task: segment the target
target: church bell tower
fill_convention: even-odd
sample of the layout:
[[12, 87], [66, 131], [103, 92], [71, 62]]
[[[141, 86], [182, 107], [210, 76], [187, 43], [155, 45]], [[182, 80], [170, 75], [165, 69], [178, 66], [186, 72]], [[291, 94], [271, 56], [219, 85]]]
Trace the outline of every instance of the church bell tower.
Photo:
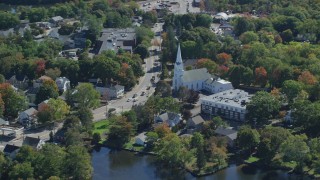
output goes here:
[[184, 68], [181, 55], [180, 43], [178, 46], [178, 48], [177, 55], [175, 64], [174, 65], [174, 70], [173, 85], [173, 89], [176, 91], [178, 91], [179, 88], [182, 84], [182, 79], [184, 71]]

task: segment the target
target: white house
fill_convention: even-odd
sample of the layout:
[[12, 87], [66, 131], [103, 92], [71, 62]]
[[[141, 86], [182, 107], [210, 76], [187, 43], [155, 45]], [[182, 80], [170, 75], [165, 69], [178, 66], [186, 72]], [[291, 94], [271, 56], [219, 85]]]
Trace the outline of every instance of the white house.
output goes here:
[[70, 90], [70, 80], [68, 78], [64, 77], [57, 77], [55, 81], [57, 85], [60, 92], [64, 92], [68, 90], [69, 88]]
[[114, 85], [116, 86], [106, 87], [102, 87], [96, 86], [95, 89], [99, 92], [101, 96], [107, 96], [109, 100], [110, 99], [115, 99], [120, 98], [124, 96], [124, 86], [118, 85]]
[[173, 127], [177, 125], [181, 120], [182, 119], [180, 114], [178, 114], [170, 112], [166, 112], [162, 114], [156, 117], [155, 116], [154, 122], [157, 124], [161, 124], [165, 123], [168, 124], [169, 127]]
[[181, 55], [180, 45], [179, 44], [178, 48], [176, 61], [174, 67], [173, 88], [176, 92], [182, 86], [184, 86], [189, 89], [196, 90], [194, 91], [202, 90], [206, 90], [212, 93], [220, 92], [224, 90], [233, 89], [231, 82], [226, 81], [219, 78], [217, 78], [211, 75], [206, 68], [196, 69], [185, 71]]
[[45, 141], [39, 138], [37, 138], [26, 136], [23, 141], [23, 144], [21, 145], [26, 145], [30, 146], [36, 150], [40, 150], [45, 143]]
[[20, 123], [25, 126], [29, 126], [34, 123], [35, 123], [36, 117], [36, 115], [38, 111], [34, 108], [30, 108], [20, 113], [18, 118]]
[[146, 137], [145, 132], [141, 133], [137, 136], [135, 138], [135, 144], [144, 146], [145, 145], [147, 136]]
[[236, 89], [229, 89], [231, 90], [224, 91], [219, 93], [204, 97], [200, 98], [201, 106], [201, 112], [207, 114], [209, 114], [215, 116], [219, 116], [232, 120], [243, 121], [245, 120], [246, 110], [246, 103], [250, 102], [251, 98], [251, 95], [250, 95], [246, 92], [242, 90]]

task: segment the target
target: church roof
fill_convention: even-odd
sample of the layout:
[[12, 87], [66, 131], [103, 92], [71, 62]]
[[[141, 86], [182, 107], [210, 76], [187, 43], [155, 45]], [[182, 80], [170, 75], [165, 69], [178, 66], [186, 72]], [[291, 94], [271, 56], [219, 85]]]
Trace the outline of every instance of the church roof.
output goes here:
[[179, 43], [178, 47], [176, 60], [176, 64], [178, 65], [182, 63], [182, 59], [181, 54], [180, 44]]
[[206, 68], [200, 68], [202, 69], [197, 69], [186, 71], [184, 73], [182, 79], [183, 82], [190, 82], [202, 80], [202, 81], [212, 77], [211, 76], [210, 72], [209, 74]]

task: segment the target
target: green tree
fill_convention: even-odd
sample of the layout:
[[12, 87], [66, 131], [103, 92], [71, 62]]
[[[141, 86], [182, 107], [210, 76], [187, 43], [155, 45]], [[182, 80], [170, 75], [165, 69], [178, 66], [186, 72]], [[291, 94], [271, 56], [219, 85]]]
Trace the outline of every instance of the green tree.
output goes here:
[[14, 28], [15, 26], [19, 24], [19, 18], [15, 15], [11, 13], [2, 11], [1, 13], [0, 11], [0, 29], [2, 30], [6, 30], [10, 28]]
[[98, 106], [100, 102], [99, 103], [100, 94], [94, 88], [92, 84], [88, 83], [81, 83], [81, 84], [77, 86], [73, 92], [73, 95], [71, 95], [71, 99], [78, 103], [78, 107], [80, 108], [84, 107], [89, 108], [94, 108]]
[[25, 162], [23, 163], [19, 163], [13, 166], [9, 173], [9, 178], [12, 179], [29, 179], [33, 178], [34, 168], [32, 167], [30, 162]]
[[293, 103], [295, 98], [298, 97], [299, 93], [303, 90], [303, 86], [300, 82], [293, 80], [287, 80], [286, 82], [285, 80], [281, 89], [281, 91], [285, 94], [288, 99], [289, 103]]
[[101, 141], [101, 137], [100, 133], [94, 133], [92, 137], [92, 142], [93, 144], [97, 144]]
[[310, 149], [307, 144], [306, 142], [307, 138], [307, 136], [302, 134], [303, 135], [297, 135], [291, 136], [285, 141], [280, 145], [279, 153], [283, 156], [281, 156], [284, 162], [288, 162], [293, 161], [297, 163], [297, 165], [295, 169], [299, 171], [300, 172], [302, 172], [303, 165], [305, 161], [306, 160], [307, 160]]
[[80, 132], [80, 129], [75, 127], [76, 128], [69, 128], [65, 134], [65, 144], [67, 147], [70, 146], [83, 146], [84, 142], [83, 143], [82, 137], [83, 137]]
[[57, 98], [59, 95], [58, 88], [56, 84], [53, 80], [48, 80], [44, 81], [36, 95], [36, 99], [35, 103], [37, 104], [41, 103], [41, 102], [51, 98]]
[[252, 98], [250, 102], [246, 105], [248, 113], [247, 114], [247, 118], [252, 126], [261, 126], [266, 125], [271, 118], [278, 114], [280, 108], [280, 104], [279, 100], [274, 97], [270, 94], [266, 92], [262, 91], [258, 91]]
[[65, 118], [68, 113], [69, 115], [70, 108], [66, 103], [64, 100], [60, 99], [51, 99], [48, 101], [48, 105], [51, 113], [52, 113], [52, 118], [53, 116], [54, 121], [60, 122]]
[[143, 44], [139, 44], [135, 49], [134, 51], [135, 53], [140, 55], [141, 59], [145, 59], [145, 58], [149, 57], [150, 54], [149, 53], [148, 47], [147, 46]]
[[0, 84], [5, 83], [5, 78], [1, 73], [0, 76]]
[[3, 96], [1, 96], [4, 103], [4, 111], [3, 115], [9, 117], [17, 117], [18, 113], [19, 112], [23, 110], [27, 107], [27, 101], [25, 96], [21, 95], [17, 92], [16, 93], [9, 83], [2, 83], [4, 84], [0, 84], [0, 94]]
[[184, 167], [185, 163], [189, 162], [191, 159], [192, 155], [190, 151], [185, 147], [181, 140], [176, 134], [172, 133], [170, 133], [159, 141], [156, 146], [154, 151], [158, 153], [157, 159], [164, 163], [168, 164], [171, 167]]
[[178, 91], [178, 95], [177, 95], [180, 101], [181, 100], [183, 102], [185, 102], [186, 101], [188, 97], [189, 91], [185, 86], [181, 86]]
[[261, 139], [259, 144], [257, 153], [258, 155], [265, 164], [269, 164], [274, 157], [278, 151], [280, 146], [284, 141], [288, 139], [288, 137], [292, 136], [290, 132], [288, 130], [281, 127], [270, 127], [272, 126], [262, 129], [262, 131], [260, 133], [260, 139]]
[[126, 117], [127, 121], [130, 122], [134, 129], [135, 131], [137, 128], [137, 124], [138, 126], [137, 119], [137, 115], [135, 111], [131, 110], [129, 111], [124, 112], [123, 111], [122, 116]]
[[45, 179], [50, 178], [48, 177], [55, 176], [62, 177], [64, 161], [65, 159], [66, 153], [63, 148], [59, 147], [58, 145], [50, 144], [46, 144], [40, 149], [41, 159], [40, 157], [37, 163], [38, 163], [34, 170], [37, 177], [42, 177]]
[[126, 117], [124, 117], [120, 116], [120, 117], [115, 118], [111, 124], [110, 125], [108, 137], [108, 141], [107, 139], [108, 144], [114, 147], [121, 148], [125, 143], [129, 142], [130, 138], [133, 133], [133, 127], [131, 123], [129, 122], [128, 121]]
[[251, 42], [257, 41], [259, 40], [259, 36], [255, 33], [252, 31], [249, 31], [245, 32], [239, 37], [242, 43], [245, 44], [249, 44]]
[[165, 81], [164, 80], [160, 80], [157, 84], [155, 91], [156, 96], [157, 95], [160, 95], [162, 97], [170, 97], [172, 94], [171, 86]]
[[69, 115], [68, 118], [67, 116], [63, 124], [63, 128], [67, 130], [67, 129], [72, 128], [78, 128], [80, 127], [80, 123], [81, 123], [79, 118], [77, 116], [73, 115]]
[[77, 116], [80, 120], [82, 125], [86, 130], [88, 132], [90, 132], [92, 130], [93, 126], [93, 116], [92, 112], [89, 108], [85, 107], [83, 107], [79, 109], [78, 110], [76, 114]]
[[91, 164], [91, 158], [89, 153], [88, 153], [86, 148], [81, 146], [70, 146], [68, 147], [67, 148], [67, 154], [65, 160], [64, 172], [67, 178], [78, 179], [88, 180], [91, 179], [92, 174], [93, 170]]
[[251, 154], [253, 148], [254, 148], [259, 145], [260, 140], [260, 136], [257, 130], [253, 129], [252, 129], [248, 126], [241, 126], [238, 132], [238, 133], [236, 141], [237, 144], [240, 149]]

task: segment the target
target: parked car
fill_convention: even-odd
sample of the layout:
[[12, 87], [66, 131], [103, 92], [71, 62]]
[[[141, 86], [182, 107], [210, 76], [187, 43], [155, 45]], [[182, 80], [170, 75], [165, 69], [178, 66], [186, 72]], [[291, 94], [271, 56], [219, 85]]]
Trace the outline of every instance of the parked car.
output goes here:
[[139, 95], [135, 94], [134, 93], [133, 98], [135, 98]]
[[141, 94], [141, 96], [144, 96], [146, 93], [143, 91]]

